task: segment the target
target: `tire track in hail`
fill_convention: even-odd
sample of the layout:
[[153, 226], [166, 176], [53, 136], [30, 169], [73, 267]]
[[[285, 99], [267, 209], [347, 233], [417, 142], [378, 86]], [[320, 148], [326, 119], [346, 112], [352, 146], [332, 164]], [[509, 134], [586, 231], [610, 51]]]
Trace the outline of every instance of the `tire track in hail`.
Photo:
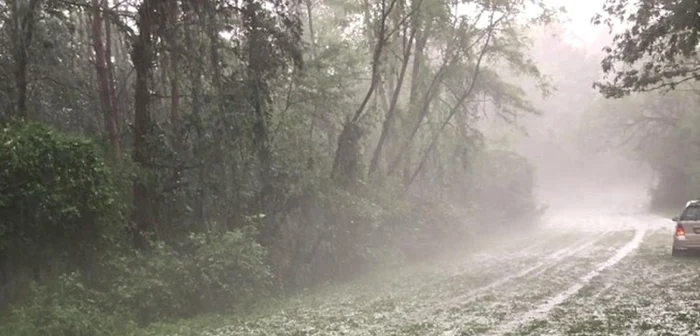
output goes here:
[[562, 260], [591, 247], [614, 231], [608, 229], [590, 237], [586, 237], [581, 239], [570, 245], [557, 250], [546, 258], [546, 260], [524, 269], [514, 274], [505, 276], [495, 280], [487, 285], [479, 287], [445, 301], [442, 301], [438, 307], [430, 307], [416, 311], [407, 317], [410, 321], [428, 317], [438, 311], [473, 302], [486, 295], [489, 290], [492, 290], [507, 283], [527, 276], [541, 269], [548, 269], [555, 266]]
[[[525, 258], [529, 256], [536, 250], [550, 242], [550, 240], [556, 239], [560, 237], [555, 236], [553, 237], [547, 237], [550, 239], [537, 240], [520, 248], [516, 251], [503, 252], [499, 254], [489, 250], [480, 252], [473, 255], [467, 260], [459, 264], [456, 268], [458, 270], [448, 275], [451, 277], [456, 277], [471, 271], [475, 265], [485, 264], [492, 265], [497, 265], [498, 261], [509, 258]], [[519, 241], [507, 246], [507, 249], [516, 248]], [[435, 286], [435, 283], [423, 286], [420, 290], [426, 289], [431, 286]], [[523, 239], [523, 241], [528, 241], [533, 239], [533, 237], [528, 237], [527, 239]], [[561, 233], [557, 233], [557, 235], [562, 235]]]
[[600, 275], [602, 271], [614, 266], [634, 251], [639, 248], [646, 234], [647, 229], [642, 226], [638, 226], [635, 231], [635, 234], [628, 243], [621, 247], [612, 257], [601, 263], [594, 269], [585, 275], [581, 277], [573, 284], [563, 291], [545, 301], [535, 308], [519, 315], [514, 319], [491, 330], [487, 335], [501, 335], [514, 332], [519, 328], [526, 325], [531, 322], [544, 318], [556, 307], [560, 305], [577, 293], [594, 278]]
[[[412, 303], [403, 305], [402, 313], [404, 317], [417, 311], [427, 310], [429, 308], [421, 308], [414, 305], [432, 301], [439, 302], [436, 298], [422, 297], [417, 297], [415, 293], [432, 293], [434, 288], [440, 288], [445, 280], [463, 275], [481, 265], [489, 265], [489, 267], [500, 265], [503, 259], [518, 259], [530, 256], [538, 249], [554, 240], [565, 238], [559, 231], [543, 240], [533, 240], [534, 235], [514, 240], [508, 240], [509, 245], [507, 248], [510, 252], [499, 254], [491, 248], [487, 250], [471, 254], [460, 262], [453, 260], [442, 260], [426, 269], [417, 269], [408, 273], [412, 274], [410, 278], [398, 280], [396, 285], [392, 287], [391, 293], [386, 289], [374, 291], [371, 299], [360, 302], [355, 302], [350, 306], [344, 306], [345, 315], [364, 310], [389, 300], [397, 302]], [[417, 287], [411, 288], [412, 284], [429, 272], [436, 273], [438, 269], [443, 269], [438, 279], [429, 281]], [[322, 305], [327, 307], [337, 306], [337, 299]], [[522, 244], [520, 249], [516, 251], [516, 247]]]

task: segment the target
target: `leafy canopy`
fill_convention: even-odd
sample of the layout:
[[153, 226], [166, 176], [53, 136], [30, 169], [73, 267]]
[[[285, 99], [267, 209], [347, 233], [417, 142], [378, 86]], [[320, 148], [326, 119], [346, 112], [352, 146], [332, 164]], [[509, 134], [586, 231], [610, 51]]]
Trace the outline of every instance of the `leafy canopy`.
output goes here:
[[633, 92], [642, 92], [662, 89], [671, 90], [681, 83], [700, 78], [700, 62], [698, 58], [697, 47], [699, 39], [700, 19], [700, 2], [693, 0], [643, 0], [635, 2], [636, 6], [632, 6], [629, 0], [606, 0], [602, 14], [597, 15], [593, 20], [595, 24], [606, 24], [612, 31], [616, 24], [627, 24], [625, 30], [614, 35], [612, 44], [604, 49], [607, 55], [601, 63], [606, 78], [594, 86], [606, 96], [618, 98]]

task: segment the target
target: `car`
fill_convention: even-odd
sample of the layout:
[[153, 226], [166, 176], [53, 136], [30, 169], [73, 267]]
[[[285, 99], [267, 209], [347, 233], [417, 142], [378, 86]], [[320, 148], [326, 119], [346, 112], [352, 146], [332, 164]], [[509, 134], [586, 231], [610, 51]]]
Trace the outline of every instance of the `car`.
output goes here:
[[700, 200], [692, 200], [687, 203], [680, 216], [672, 218], [676, 225], [673, 241], [672, 252], [672, 256], [680, 256], [683, 252], [690, 251], [700, 251]]

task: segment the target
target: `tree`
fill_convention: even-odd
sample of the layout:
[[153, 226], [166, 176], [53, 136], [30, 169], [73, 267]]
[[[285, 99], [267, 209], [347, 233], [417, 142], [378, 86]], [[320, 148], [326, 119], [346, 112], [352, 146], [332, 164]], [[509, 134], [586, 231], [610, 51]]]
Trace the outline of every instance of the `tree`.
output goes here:
[[[149, 83], [153, 64], [154, 53], [153, 32], [155, 28], [154, 21], [158, 13], [155, 1], [151, 0], [145, 0], [139, 5], [137, 23], [139, 32], [133, 45], [132, 56], [132, 61], [134, 65], [136, 76], [134, 107], [134, 138], [133, 161], [142, 168], [147, 169], [152, 168], [153, 160], [153, 145], [149, 143], [152, 126], [151, 95], [151, 87]], [[134, 240], [136, 246], [142, 248], [146, 246], [144, 235], [153, 232], [155, 222], [152, 188], [148, 187], [148, 182], [143, 177], [135, 179], [133, 188], [135, 233]]]
[[106, 0], [102, 0], [105, 4], [100, 4], [100, 0], [92, 0], [92, 41], [95, 54], [95, 67], [97, 72], [100, 103], [102, 110], [104, 122], [104, 127], [110, 146], [111, 155], [117, 160], [120, 155], [120, 144], [117, 115], [114, 96], [113, 80], [110, 74], [110, 53], [108, 53], [109, 43], [109, 38], [105, 44], [103, 31], [103, 27], [109, 27], [108, 23], [103, 23], [104, 12]]
[[606, 76], [604, 81], [596, 83], [595, 87], [607, 97], [619, 98], [632, 92], [643, 92], [661, 89], [670, 90], [685, 82], [700, 79], [700, 65], [697, 48], [700, 37], [700, 6], [696, 0], [643, 0], [638, 2], [636, 6], [631, 6], [627, 0], [606, 0], [602, 13], [593, 18], [595, 24], [607, 24], [611, 31], [621, 28], [618, 23], [627, 25], [623, 30], [615, 34], [612, 45], [605, 48], [606, 55], [602, 62], [602, 67]]
[[[402, 0], [213, 0], [51, 0], [0, 1], [0, 111], [27, 115], [62, 131], [94, 139], [100, 148], [121, 160], [106, 160], [131, 210], [120, 229], [134, 229], [129, 238], [114, 238], [115, 244], [125, 248], [127, 239], [133, 243], [144, 260], [137, 273], [141, 276], [167, 269], [167, 285], [179, 282], [183, 259], [193, 254], [192, 245], [215, 248], [225, 255], [230, 246], [217, 246], [216, 240], [253, 223], [259, 229], [245, 238], [270, 251], [269, 261], [283, 286], [306, 285], [367, 267], [397, 239], [408, 243], [445, 233], [451, 236], [460, 225], [445, 208], [455, 204], [486, 208], [476, 193], [495, 166], [527, 166], [523, 159], [489, 159], [488, 139], [479, 123], [485, 116], [501, 118], [509, 130], [521, 115], [536, 112], [517, 79], [541, 81], [543, 77], [528, 55], [527, 25], [545, 21], [551, 12], [546, 8], [533, 22], [530, 8], [540, 5], [539, 1], [523, 0], [492, 1]], [[160, 289], [161, 281], [147, 281], [155, 287], [143, 287], [131, 298], [148, 301], [154, 312], [162, 305], [147, 295], [179, 292]], [[532, 200], [527, 168], [507, 179], [522, 181], [522, 190], [512, 196], [528, 205]], [[365, 162], [373, 181], [365, 185]], [[17, 29], [16, 20], [34, 23]], [[203, 298], [197, 286], [191, 296]], [[488, 185], [508, 187], [493, 179]], [[185, 267], [196, 273], [201, 266]]]
[[28, 74], [31, 61], [31, 54], [30, 50], [34, 39], [36, 22], [40, 20], [42, 0], [36, 0], [22, 1], [20, 0], [10, 0], [5, 5], [9, 7], [9, 15], [5, 22], [11, 33], [12, 47], [12, 56], [14, 63], [14, 97], [15, 104], [12, 109], [15, 116], [23, 118], [28, 117], [28, 93], [29, 81]]

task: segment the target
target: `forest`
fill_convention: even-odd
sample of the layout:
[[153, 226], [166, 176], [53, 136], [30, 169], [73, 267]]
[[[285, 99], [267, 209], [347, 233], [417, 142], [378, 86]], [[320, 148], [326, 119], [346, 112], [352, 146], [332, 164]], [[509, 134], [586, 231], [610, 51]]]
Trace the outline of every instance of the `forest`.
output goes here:
[[[543, 2], [524, 0], [168, 0], [0, 0], [0, 335], [131, 335], [150, 325], [214, 313], [242, 313], [259, 304], [330, 282], [346, 281], [377, 268], [429, 258], [451, 246], [467, 244], [483, 234], [534, 223], [545, 207], [535, 198], [536, 168], [513, 144], [526, 135], [522, 126], [540, 119], [544, 110], [571, 110], [574, 94], [580, 102], [558, 132], [576, 136], [551, 140], [579, 154], [597, 146], [619, 148], [656, 172], [659, 180], [651, 190], [655, 208], [667, 208], [692, 195], [700, 184], [699, 133], [694, 130], [698, 100], [690, 81], [669, 84], [676, 91], [639, 95], [644, 87], [624, 87], [595, 76], [601, 70], [602, 46], [592, 56], [551, 36], [561, 31], [562, 11]], [[571, 71], [563, 82], [542, 71], [562, 71], [573, 63], [587, 71]], [[551, 49], [558, 48], [559, 63], [552, 62]], [[608, 48], [607, 62], [615, 62], [615, 50]]]

